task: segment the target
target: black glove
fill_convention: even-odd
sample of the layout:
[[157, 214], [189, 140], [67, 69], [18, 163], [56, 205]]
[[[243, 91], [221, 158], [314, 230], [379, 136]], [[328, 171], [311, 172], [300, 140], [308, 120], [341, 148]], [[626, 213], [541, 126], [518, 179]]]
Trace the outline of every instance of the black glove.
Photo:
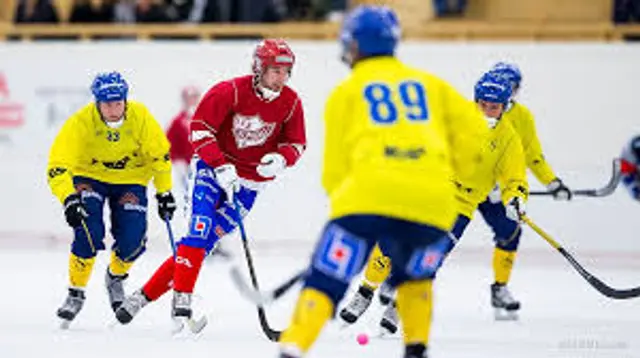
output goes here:
[[572, 200], [572, 193], [570, 189], [566, 186], [564, 184], [560, 179], [557, 178], [547, 185], [547, 190], [552, 193], [554, 200]]
[[89, 216], [87, 211], [85, 207], [82, 202], [81, 196], [78, 192], [70, 195], [65, 199], [64, 203], [64, 207], [65, 217], [67, 222], [70, 227], [75, 228], [81, 225], [84, 219], [85, 219]]
[[161, 194], [156, 194], [156, 198], [158, 203], [158, 213], [161, 219], [164, 220], [166, 219], [171, 220], [176, 209], [176, 203], [174, 197], [171, 192], [166, 192]]

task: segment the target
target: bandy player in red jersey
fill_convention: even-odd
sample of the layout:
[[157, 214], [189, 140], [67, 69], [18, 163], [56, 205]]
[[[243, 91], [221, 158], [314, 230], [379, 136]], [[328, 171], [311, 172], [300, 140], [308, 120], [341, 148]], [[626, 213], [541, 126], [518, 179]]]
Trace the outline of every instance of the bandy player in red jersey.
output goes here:
[[183, 214], [188, 214], [188, 205], [186, 205], [190, 199], [188, 195], [189, 193], [189, 164], [193, 156], [193, 148], [189, 139], [191, 130], [190, 128], [193, 115], [198, 104], [202, 93], [196, 86], [186, 86], [181, 90], [180, 94], [182, 105], [180, 112], [171, 120], [166, 132], [166, 135], [171, 145], [170, 156], [174, 177], [174, 183], [177, 183], [176, 188], [183, 207]]
[[300, 99], [294, 90], [285, 85], [290, 76], [295, 59], [293, 53], [285, 41], [269, 39], [260, 43], [255, 50], [253, 58], [253, 75], [242, 76], [218, 83], [209, 90], [198, 105], [191, 124], [191, 141], [196, 155], [192, 163], [194, 173], [189, 230], [178, 244], [176, 256], [168, 258], [142, 288], [128, 297], [115, 314], [121, 323], [128, 323], [148, 303], [156, 300], [173, 286], [172, 316], [181, 323], [191, 322], [192, 311], [191, 302], [195, 284], [204, 258], [219, 240], [237, 227], [236, 202], [242, 217], [250, 211], [261, 188], [286, 168], [294, 165], [302, 155], [306, 142], [303, 108]]

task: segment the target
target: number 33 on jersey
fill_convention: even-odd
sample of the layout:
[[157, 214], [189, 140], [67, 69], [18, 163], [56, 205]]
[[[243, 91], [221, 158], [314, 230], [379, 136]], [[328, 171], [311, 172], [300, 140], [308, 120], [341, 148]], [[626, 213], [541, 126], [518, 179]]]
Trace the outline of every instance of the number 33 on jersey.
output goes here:
[[[483, 138], [487, 132], [487, 127], [475, 105], [467, 100], [448, 84], [435, 76], [407, 66], [396, 59], [383, 57], [359, 61], [350, 76], [332, 92], [325, 109], [325, 149], [323, 175], [323, 185], [331, 200], [333, 217], [357, 212], [384, 215], [434, 224], [448, 230], [452, 224], [457, 212], [451, 179], [453, 170], [464, 176], [474, 170]], [[429, 208], [429, 202], [442, 202], [442, 200], [452, 202], [438, 208]], [[408, 200], [416, 205], [400, 205]]]

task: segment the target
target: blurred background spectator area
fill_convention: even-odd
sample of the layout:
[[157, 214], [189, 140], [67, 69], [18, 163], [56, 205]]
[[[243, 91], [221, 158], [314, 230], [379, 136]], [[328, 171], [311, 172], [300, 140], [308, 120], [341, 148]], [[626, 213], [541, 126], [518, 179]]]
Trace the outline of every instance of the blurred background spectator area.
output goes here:
[[[176, 24], [203, 24], [182, 32], [210, 31], [202, 37], [214, 38], [218, 32], [233, 33], [233, 25], [278, 23], [290, 26], [276, 33], [267, 31], [268, 27], [254, 27], [258, 35], [277, 35], [296, 38], [334, 38], [340, 22], [347, 9], [362, 4], [385, 4], [394, 8], [401, 18], [406, 37], [420, 38], [439, 37], [446, 39], [500, 38], [515, 39], [555, 39], [568, 40], [592, 39], [611, 40], [625, 37], [619, 30], [627, 31], [629, 26], [615, 27], [620, 24], [637, 23], [640, 18], [640, 0], [0, 0], [0, 28], [7, 34], [4, 38], [27, 36], [23, 25], [57, 24], [57, 31], [66, 33], [72, 30], [60, 30], [60, 27], [72, 28], [76, 31], [110, 32], [104, 28], [110, 24], [151, 24], [156, 28], [170, 33], [172, 28], [185, 28]], [[240, 35], [252, 33], [236, 26]], [[29, 31], [40, 34], [47, 30], [30, 29]]]

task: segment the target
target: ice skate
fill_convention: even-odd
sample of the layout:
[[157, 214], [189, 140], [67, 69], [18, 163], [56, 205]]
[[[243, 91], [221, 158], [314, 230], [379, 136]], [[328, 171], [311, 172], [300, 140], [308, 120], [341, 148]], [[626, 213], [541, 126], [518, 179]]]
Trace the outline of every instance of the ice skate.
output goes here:
[[520, 302], [514, 299], [506, 286], [507, 285], [495, 283], [491, 285], [491, 302], [494, 309], [495, 320], [518, 320], [518, 311], [520, 308]]
[[174, 324], [173, 331], [174, 335], [180, 332], [187, 326], [190, 332], [194, 334], [200, 333], [206, 326], [208, 321], [205, 315], [196, 319], [192, 319], [193, 312], [191, 307], [192, 299], [192, 294], [174, 291], [174, 294], [172, 302], [172, 310], [171, 314]]
[[387, 305], [380, 322], [380, 326], [383, 334], [393, 334], [397, 332], [398, 328], [398, 324], [399, 320], [395, 302], [391, 302], [391, 303]]
[[349, 304], [340, 311], [340, 317], [344, 322], [348, 324], [352, 324], [356, 322], [360, 317], [367, 309], [372, 302], [373, 294], [372, 290], [364, 286], [360, 286]]
[[413, 344], [405, 347], [405, 351], [404, 358], [428, 358], [427, 349], [427, 347], [421, 344]]
[[141, 290], [137, 290], [130, 296], [125, 298], [121, 305], [115, 310], [117, 320], [122, 324], [127, 324], [131, 322], [133, 318], [137, 315], [140, 310], [150, 302]]
[[105, 278], [105, 286], [107, 291], [110, 304], [113, 311], [116, 312], [125, 299], [124, 285], [124, 281], [128, 277], [128, 273], [122, 276], [118, 276], [111, 274], [110, 270], [107, 268]]
[[379, 295], [378, 295], [380, 303], [384, 306], [385, 306], [392, 302], [394, 298], [395, 294], [395, 290], [385, 282], [381, 286], [379, 290]]
[[68, 294], [63, 304], [57, 311], [57, 316], [62, 320], [61, 325], [61, 329], [67, 329], [72, 321], [73, 321], [82, 308], [84, 303], [85, 299], [84, 291], [79, 289], [73, 288], [69, 288]]

